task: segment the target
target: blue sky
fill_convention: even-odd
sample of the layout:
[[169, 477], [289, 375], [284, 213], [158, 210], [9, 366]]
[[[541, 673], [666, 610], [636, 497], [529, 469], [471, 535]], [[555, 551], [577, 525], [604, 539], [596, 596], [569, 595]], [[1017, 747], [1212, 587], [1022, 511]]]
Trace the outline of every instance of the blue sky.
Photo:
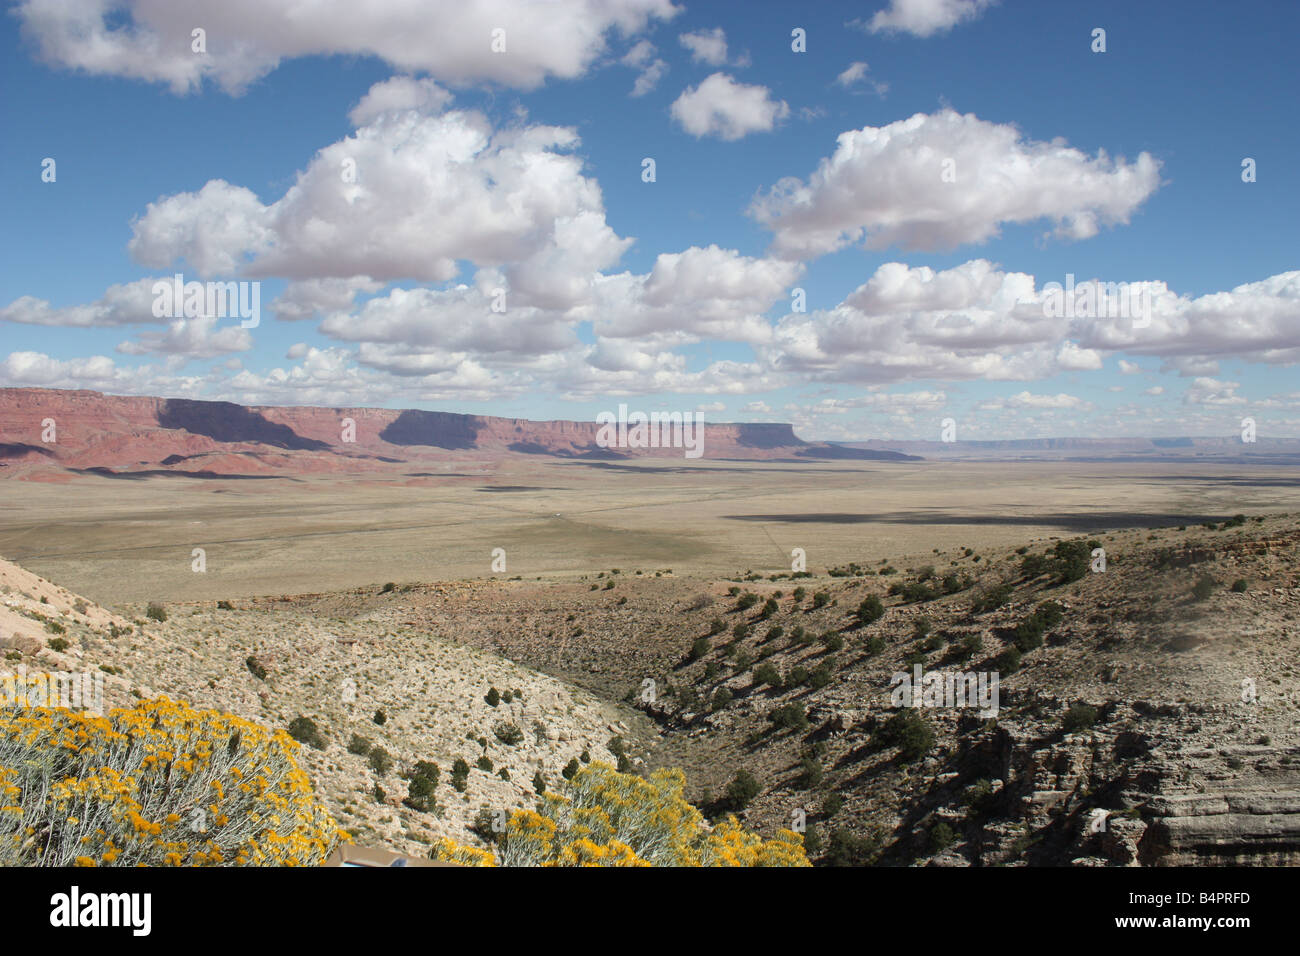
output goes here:
[[[357, 10], [329, 1], [273, 2], [118, 4], [25, 0], [10, 4], [0, 32], [4, 270], [0, 274], [0, 383], [280, 404], [387, 405], [526, 417], [587, 419], [618, 405], [703, 412], [712, 421], [793, 421], [804, 439], [936, 438], [942, 418], [955, 418], [961, 439], [1067, 435], [1234, 435], [1249, 414], [1263, 435], [1300, 435], [1300, 263], [1296, 263], [1300, 132], [1293, 121], [1300, 5], [1289, 3], [1045, 3], [973, 0], [879, 0], [873, 3], [676, 3], [664, 0], [433, 3], [414, 16], [406, 3], [376, 1]], [[242, 330], [237, 316], [153, 315], [152, 281], [181, 272], [187, 281], [260, 281], [261, 324]], [[1067, 278], [1133, 284], [1151, 306], [1143, 325], [1124, 315], [1048, 316], [1042, 286]], [[806, 31], [806, 52], [792, 51], [793, 29]], [[1105, 53], [1092, 51], [1094, 28], [1105, 29]], [[1255, 182], [1242, 182], [1244, 158], [1255, 160]], [[655, 160], [655, 182], [642, 181], [644, 158]], [[55, 181], [42, 181], [43, 159], [55, 160]], [[204, 51], [193, 51], [193, 27], [204, 28]]]

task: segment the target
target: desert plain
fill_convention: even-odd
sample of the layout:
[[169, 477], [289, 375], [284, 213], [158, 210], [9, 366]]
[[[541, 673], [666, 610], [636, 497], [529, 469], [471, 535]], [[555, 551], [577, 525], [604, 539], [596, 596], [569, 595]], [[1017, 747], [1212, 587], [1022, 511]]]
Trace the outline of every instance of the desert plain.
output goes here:
[[[0, 555], [101, 603], [221, 599], [337, 590], [374, 584], [506, 577], [566, 579], [613, 568], [708, 576], [791, 570], [793, 550], [803, 549], [810, 572], [850, 563], [908, 562], [942, 550], [1002, 548], [1037, 539], [1219, 520], [1235, 513], [1300, 511], [1300, 479], [1293, 468], [1187, 461], [1141, 463], [1048, 461], [817, 462], [682, 460], [601, 462], [512, 457], [441, 462], [437, 470], [392, 477], [203, 478], [178, 475], [72, 476], [61, 482], [11, 481], [0, 483]], [[505, 570], [493, 572], [493, 550], [505, 550]], [[195, 548], [204, 550], [205, 572], [194, 572]]]

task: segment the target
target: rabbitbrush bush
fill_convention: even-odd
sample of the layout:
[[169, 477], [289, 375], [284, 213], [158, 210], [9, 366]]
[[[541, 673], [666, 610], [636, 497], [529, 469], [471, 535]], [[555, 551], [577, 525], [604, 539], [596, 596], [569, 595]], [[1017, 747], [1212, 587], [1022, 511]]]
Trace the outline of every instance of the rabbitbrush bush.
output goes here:
[[163, 697], [100, 716], [46, 708], [0, 708], [0, 866], [318, 865], [341, 839], [346, 839], [293, 760], [298, 746], [288, 735], [225, 713], [196, 710]]
[[562, 793], [545, 792], [537, 810], [514, 811], [494, 853], [460, 845], [445, 838], [435, 844], [431, 855], [437, 859], [478, 866], [617, 866], [621, 867], [668, 866], [708, 867], [721, 866], [809, 866], [800, 835], [784, 829], [769, 841], [743, 829], [733, 815], [710, 828], [699, 811], [682, 797], [686, 777], [678, 770], [657, 770], [648, 780], [619, 772], [606, 764], [593, 761], [560, 786]]

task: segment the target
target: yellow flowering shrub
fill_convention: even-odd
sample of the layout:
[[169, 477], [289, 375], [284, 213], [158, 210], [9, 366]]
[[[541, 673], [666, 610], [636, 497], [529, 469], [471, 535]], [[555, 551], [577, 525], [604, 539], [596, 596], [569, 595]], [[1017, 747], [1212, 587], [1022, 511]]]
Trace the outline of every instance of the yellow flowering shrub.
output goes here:
[[318, 865], [344, 836], [293, 759], [299, 745], [286, 734], [228, 714], [196, 710], [163, 697], [99, 717], [57, 708], [0, 708], [0, 865], [67, 866]]
[[701, 813], [683, 798], [685, 778], [680, 770], [659, 770], [646, 779], [618, 771], [598, 761], [582, 768], [562, 786], [563, 793], [544, 793], [537, 810], [517, 810], [510, 818], [495, 853], [461, 846], [447, 838], [436, 843], [431, 854], [434, 859], [476, 866], [589, 866], [612, 867], [678, 866], [699, 867], [728, 866], [809, 866], [800, 835], [784, 829], [769, 841], [744, 829], [733, 815], [710, 828]]

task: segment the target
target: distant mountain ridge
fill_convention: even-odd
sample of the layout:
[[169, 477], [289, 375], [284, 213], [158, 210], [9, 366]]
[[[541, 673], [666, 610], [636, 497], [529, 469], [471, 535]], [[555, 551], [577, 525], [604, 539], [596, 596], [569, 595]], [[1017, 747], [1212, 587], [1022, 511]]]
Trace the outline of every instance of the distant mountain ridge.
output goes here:
[[1105, 461], [1205, 461], [1209, 462], [1300, 465], [1300, 439], [1259, 437], [1253, 442], [1243, 442], [1239, 435], [1226, 436], [1125, 437], [1101, 438], [1069, 437], [945, 442], [939, 441], [877, 440], [835, 443], [839, 447], [861, 451], [887, 449], [922, 456], [926, 459], [1012, 461], [1018, 460]]
[[[410, 409], [247, 406], [221, 401], [110, 395], [88, 390], [0, 388], [0, 476], [41, 479], [83, 473], [137, 476], [171, 473], [201, 477], [287, 477], [312, 474], [399, 473], [410, 464], [524, 455], [612, 461], [646, 458], [683, 458], [682, 447], [601, 447], [598, 422], [540, 421]], [[704, 423], [702, 458], [736, 460], [843, 458], [889, 461], [915, 460], [910, 456], [893, 450], [853, 449], [799, 439], [789, 423]]]

